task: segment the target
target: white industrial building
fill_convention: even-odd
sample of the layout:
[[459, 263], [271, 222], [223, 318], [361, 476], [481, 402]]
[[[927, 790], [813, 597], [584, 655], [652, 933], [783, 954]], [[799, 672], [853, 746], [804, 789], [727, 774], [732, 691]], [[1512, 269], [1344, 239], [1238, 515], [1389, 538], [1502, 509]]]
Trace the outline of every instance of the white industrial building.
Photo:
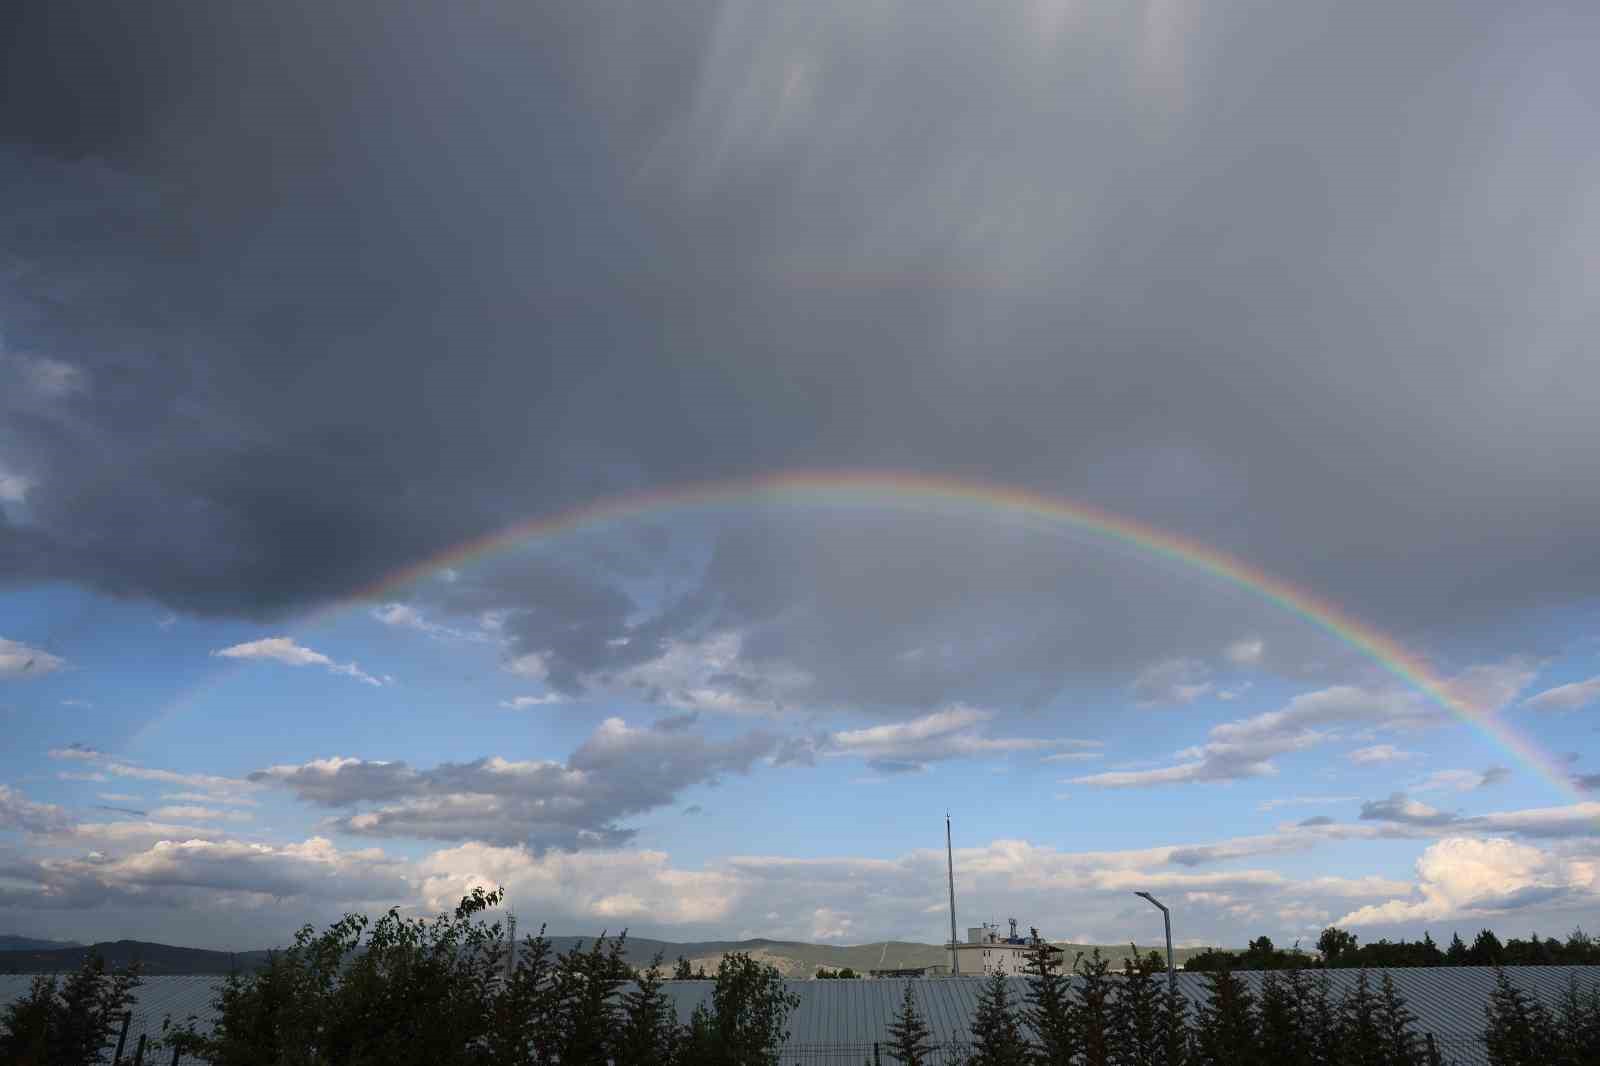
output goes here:
[[[983, 976], [998, 972], [1011, 976], [1021, 976], [1027, 972], [1027, 953], [1035, 947], [1032, 938], [1018, 935], [1016, 919], [1010, 919], [1010, 935], [1003, 934], [998, 924], [986, 923], [977, 927], [968, 927], [968, 942], [951, 945], [961, 976]], [[1059, 953], [1062, 949], [1046, 944], [1047, 950]]]

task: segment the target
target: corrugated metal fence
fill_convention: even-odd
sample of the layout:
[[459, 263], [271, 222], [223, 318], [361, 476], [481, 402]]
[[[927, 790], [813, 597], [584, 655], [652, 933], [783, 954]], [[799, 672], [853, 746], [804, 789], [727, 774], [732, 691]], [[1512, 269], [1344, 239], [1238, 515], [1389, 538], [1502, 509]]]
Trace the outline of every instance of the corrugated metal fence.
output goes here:
[[[908, 983], [938, 1049], [937, 1066], [956, 1066], [970, 1053], [971, 1024], [985, 979], [972, 977], [937, 978], [786, 982], [801, 1001], [788, 1020], [790, 1037], [781, 1054], [783, 1066], [858, 1066], [873, 1062], [876, 1048], [879, 1066], [894, 1061], [888, 1054], [888, 1026], [900, 1008], [904, 988]], [[1416, 1017], [1416, 1033], [1432, 1036], [1445, 1062], [1461, 1066], [1488, 1066], [1482, 1036], [1489, 997], [1494, 988], [1494, 971], [1486, 966], [1369, 970], [1374, 990], [1386, 972]], [[178, 1024], [193, 1016], [204, 1026], [212, 1014], [211, 1004], [222, 977], [150, 977], [137, 989], [121, 1066], [131, 1066], [142, 1036], [152, 1048], [166, 1018]], [[1600, 982], [1600, 967], [1508, 967], [1506, 972], [1516, 986], [1552, 1007], [1575, 977], [1585, 990]], [[710, 1002], [713, 981], [683, 981], [664, 985], [679, 1018], [686, 1023], [697, 1005]], [[1179, 973], [1178, 989], [1196, 1009], [1207, 999], [1204, 974]], [[33, 977], [0, 975], [0, 1005], [24, 996]], [[1336, 999], [1355, 983], [1356, 970], [1327, 971]], [[142, 1066], [171, 1066], [173, 1053], [155, 1054], [147, 1050]], [[1248, 972], [1237, 975], [1259, 993], [1264, 973]], [[1025, 979], [1015, 978], [1015, 1001], [1021, 1003], [1026, 993]]]

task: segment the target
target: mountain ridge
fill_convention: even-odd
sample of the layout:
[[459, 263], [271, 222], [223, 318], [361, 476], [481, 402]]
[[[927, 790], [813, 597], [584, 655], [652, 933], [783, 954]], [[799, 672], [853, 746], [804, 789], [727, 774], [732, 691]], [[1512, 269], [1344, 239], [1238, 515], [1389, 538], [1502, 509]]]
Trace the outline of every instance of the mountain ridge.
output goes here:
[[[841, 946], [764, 938], [682, 942], [629, 937], [622, 957], [631, 967], [644, 968], [659, 954], [663, 968], [669, 971], [681, 956], [695, 969], [713, 973], [724, 955], [741, 951], [776, 968], [787, 978], [811, 977], [818, 968], [838, 969], [848, 967], [864, 975], [872, 969], [915, 968], [949, 963], [949, 950], [941, 945], [906, 941], [883, 941]], [[87, 945], [62, 946], [60, 942], [34, 941], [54, 947], [0, 950], [0, 973], [16, 974], [62, 972], [76, 969], [91, 949], [97, 951], [114, 970], [138, 961], [147, 975], [221, 975], [264, 968], [272, 949], [230, 952], [123, 939]], [[1069, 956], [1097, 948], [1116, 964], [1128, 951], [1128, 945], [1092, 945], [1054, 940]], [[594, 937], [548, 936], [552, 949], [559, 953], [593, 943]], [[1177, 964], [1206, 948], [1179, 948], [1174, 953]], [[1138, 952], [1161, 951], [1158, 947], [1141, 945]]]

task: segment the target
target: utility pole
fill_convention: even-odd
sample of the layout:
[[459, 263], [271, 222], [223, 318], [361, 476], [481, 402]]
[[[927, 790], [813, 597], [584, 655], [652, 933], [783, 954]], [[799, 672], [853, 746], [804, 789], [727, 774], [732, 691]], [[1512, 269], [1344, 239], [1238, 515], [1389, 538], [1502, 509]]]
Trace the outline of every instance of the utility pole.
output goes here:
[[1173, 953], [1170, 913], [1167, 907], [1159, 902], [1148, 892], [1138, 891], [1134, 893], [1143, 898], [1156, 907], [1162, 912], [1164, 920], [1166, 941], [1169, 994], [1175, 994], [1175, 971]]
[[957, 946], [957, 932], [953, 875], [953, 848], [951, 842], [950, 816], [947, 810], [946, 820], [947, 836], [947, 861], [948, 867], [951, 934], [952, 968], [953, 975], [959, 976], [959, 954]]

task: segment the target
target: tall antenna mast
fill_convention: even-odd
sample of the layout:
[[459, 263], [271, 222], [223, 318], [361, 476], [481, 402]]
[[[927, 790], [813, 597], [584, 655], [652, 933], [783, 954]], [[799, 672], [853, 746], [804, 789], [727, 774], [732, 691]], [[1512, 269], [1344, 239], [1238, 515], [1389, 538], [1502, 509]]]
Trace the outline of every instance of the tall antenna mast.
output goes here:
[[953, 974], [959, 976], [959, 955], [957, 945], [957, 934], [953, 872], [953, 848], [951, 842], [950, 816], [947, 810], [946, 818], [947, 840], [947, 857], [949, 884], [951, 936], [952, 966]]
[[506, 962], [506, 979], [510, 981], [515, 972], [516, 964], [516, 916], [512, 913], [508, 918], [508, 929], [507, 934], [508, 948]]

